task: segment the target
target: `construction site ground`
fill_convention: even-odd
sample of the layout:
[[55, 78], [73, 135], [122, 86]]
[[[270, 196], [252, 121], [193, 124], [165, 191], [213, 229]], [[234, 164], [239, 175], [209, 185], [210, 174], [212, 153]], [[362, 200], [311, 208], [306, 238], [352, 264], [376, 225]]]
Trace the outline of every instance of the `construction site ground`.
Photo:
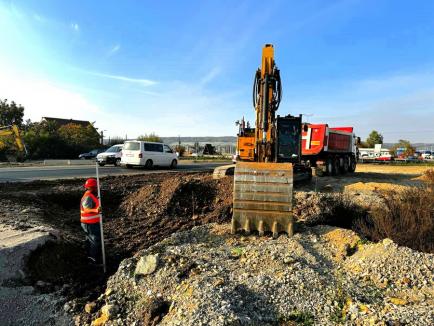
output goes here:
[[[6, 183], [0, 184], [0, 224], [6, 229], [24, 233], [37, 229], [51, 230], [51, 238], [29, 254], [25, 254], [23, 268], [17, 277], [4, 280], [0, 287], [0, 325], [29, 324], [73, 324], [74, 320], [82, 324], [89, 323], [95, 315], [85, 312], [85, 303], [97, 301], [106, 289], [108, 277], [116, 272], [122, 261], [178, 232], [189, 230], [196, 226], [211, 223], [224, 224], [230, 222], [231, 214], [233, 180], [230, 176], [213, 181], [211, 173], [168, 173], [163, 171], [155, 174], [107, 177], [102, 179], [102, 200], [108, 273], [104, 276], [99, 269], [87, 263], [84, 247], [84, 235], [80, 227], [78, 206], [82, 195], [84, 179]], [[383, 166], [360, 164], [354, 174], [331, 177], [313, 177], [312, 181], [297, 185], [295, 191], [301, 193], [313, 191], [322, 192], [352, 192], [369, 193], [373, 190], [397, 189], [421, 184], [420, 175], [430, 167], [416, 166]], [[18, 309], [12, 315], [9, 310], [19, 301], [35, 310], [44, 301], [50, 308], [44, 312], [28, 314]], [[0, 250], [3, 241], [0, 236]], [[95, 308], [88, 308], [94, 312]]]

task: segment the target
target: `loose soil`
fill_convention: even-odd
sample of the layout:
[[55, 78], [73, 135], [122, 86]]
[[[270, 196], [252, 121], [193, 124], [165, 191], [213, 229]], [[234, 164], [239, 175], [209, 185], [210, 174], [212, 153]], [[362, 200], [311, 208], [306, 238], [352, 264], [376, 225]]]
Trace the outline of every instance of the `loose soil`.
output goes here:
[[35, 225], [45, 225], [60, 231], [62, 241], [50, 243], [36, 250], [29, 258], [26, 282], [30, 284], [44, 284], [38, 288], [45, 293], [62, 287], [62, 294], [70, 298], [82, 297], [92, 301], [101, 292], [107, 277], [116, 271], [120, 261], [180, 230], [186, 230], [205, 223], [229, 221], [231, 215], [232, 193], [232, 181], [229, 177], [219, 180], [213, 180], [210, 174], [197, 173], [187, 174], [174, 174], [163, 173], [151, 175], [106, 177], [102, 181], [102, 201], [108, 274], [104, 277], [99, 268], [87, 264], [84, 246], [84, 235], [79, 222], [79, 203], [84, 190], [82, 185], [84, 180], [45, 181], [15, 184], [9, 183], [0, 185], [0, 201], [5, 204], [0, 210], [0, 222], [23, 230]]
[[[115, 272], [121, 261], [179, 231], [188, 230], [198, 225], [214, 222], [221, 223], [230, 221], [233, 189], [232, 176], [214, 181], [209, 173], [157, 173], [145, 175], [107, 177], [102, 179], [102, 200], [108, 273], [104, 276], [96, 266], [88, 265], [85, 258], [84, 235], [79, 222], [79, 202], [84, 191], [83, 186], [84, 180], [37, 181], [26, 183], [8, 183], [0, 184], [0, 222], [24, 230], [30, 227], [44, 225], [59, 230], [61, 241], [50, 243], [40, 248], [29, 258], [26, 282], [31, 285], [40, 284], [35, 287], [42, 292], [61, 291], [64, 296], [76, 300], [78, 304], [76, 309], [81, 311], [85, 303], [94, 299], [103, 292], [107, 278]], [[360, 191], [364, 183], [395, 184], [406, 186], [420, 185], [422, 181], [416, 178], [429, 167], [359, 165], [355, 173], [344, 176], [313, 178], [312, 182], [295, 186], [296, 191], [344, 192], [347, 185], [358, 184], [355, 190]]]

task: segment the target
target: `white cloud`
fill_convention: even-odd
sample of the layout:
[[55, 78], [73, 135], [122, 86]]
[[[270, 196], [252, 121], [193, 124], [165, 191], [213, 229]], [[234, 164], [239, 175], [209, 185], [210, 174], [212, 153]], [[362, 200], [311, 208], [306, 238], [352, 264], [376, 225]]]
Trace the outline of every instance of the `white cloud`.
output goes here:
[[[107, 130], [106, 136], [122, 136], [135, 137], [144, 133], [155, 132], [162, 136], [175, 136], [179, 134], [187, 136], [230, 135], [235, 134], [234, 121], [239, 118], [236, 111], [241, 106], [231, 94], [209, 94], [196, 85], [189, 85], [182, 83], [171, 83], [156, 95], [145, 91], [136, 93], [129, 91], [124, 94], [122, 90], [112, 98], [108, 99], [104, 92], [94, 92], [91, 98], [86, 96], [78, 90], [74, 91], [72, 86], [65, 85], [13, 71], [2, 70], [0, 77], [1, 98], [5, 98], [23, 105], [25, 109], [25, 118], [34, 121], [40, 121], [41, 117], [48, 116], [63, 118], [96, 121], [96, 126], [102, 130]], [[123, 106], [116, 105], [118, 100]]]
[[74, 31], [78, 32], [80, 29], [79, 25], [76, 23], [71, 23], [70, 26]]
[[44, 23], [46, 22], [46, 18], [38, 14], [34, 13], [33, 15], [33, 19], [38, 22], [40, 23]]
[[79, 70], [88, 74], [100, 77], [112, 79], [121, 81], [126, 82], [139, 84], [143, 86], [151, 86], [157, 84], [157, 82], [149, 79], [134, 78], [118, 75], [114, 75], [88, 71]]
[[114, 45], [107, 53], [108, 58], [109, 57], [113, 55], [119, 51], [121, 47], [120, 44], [118, 44]]
[[222, 71], [220, 67], [213, 67], [200, 81], [200, 83], [203, 85], [207, 84], [213, 80], [219, 75], [220, 75], [221, 71]]
[[23, 77], [9, 73], [0, 75], [0, 88], [2, 91], [2, 96], [21, 104], [25, 107], [25, 119], [29, 118], [33, 121], [39, 121], [42, 116], [48, 116], [83, 119], [90, 120], [93, 115], [102, 113], [99, 107], [91, 103], [81, 95], [73, 92], [42, 79]]

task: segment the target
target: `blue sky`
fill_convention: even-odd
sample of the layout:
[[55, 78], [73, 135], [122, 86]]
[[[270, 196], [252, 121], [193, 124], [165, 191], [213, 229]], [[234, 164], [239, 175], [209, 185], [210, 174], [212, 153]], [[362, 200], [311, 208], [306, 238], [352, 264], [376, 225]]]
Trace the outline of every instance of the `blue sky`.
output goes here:
[[352, 125], [363, 139], [373, 129], [378, 129], [389, 143], [400, 138], [434, 143], [434, 2], [430, 1], [266, 1], [54, 1], [42, 0], [14, 1], [0, 0], [0, 98], [7, 98], [25, 105], [27, 118], [37, 121], [43, 116], [51, 116], [89, 120], [109, 135], [134, 137], [140, 134], [154, 132], [162, 136], [216, 136], [237, 134], [234, 122], [244, 116], [252, 121], [254, 112], [251, 102], [252, 77], [260, 62], [262, 45], [266, 43], [274, 43], [276, 59], [283, 79], [283, 100], [278, 112], [282, 115], [304, 113], [309, 122], [327, 123], [332, 126]]

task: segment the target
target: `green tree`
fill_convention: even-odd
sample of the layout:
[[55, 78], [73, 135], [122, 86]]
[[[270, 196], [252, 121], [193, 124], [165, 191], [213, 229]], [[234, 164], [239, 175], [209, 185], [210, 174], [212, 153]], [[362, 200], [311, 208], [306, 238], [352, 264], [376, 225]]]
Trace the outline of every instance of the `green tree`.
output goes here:
[[360, 148], [369, 148], [368, 144], [366, 142], [362, 141], [361, 140], [358, 146]]
[[24, 139], [31, 159], [44, 159], [67, 158], [63, 156], [68, 154], [69, 149], [66, 143], [59, 137], [56, 124], [52, 122], [36, 122], [27, 124]]
[[404, 157], [408, 157], [413, 156], [416, 150], [411, 144], [410, 141], [400, 139], [390, 150], [391, 155], [393, 156], [397, 156], [397, 151], [399, 148], [403, 148], [404, 150], [402, 154]]
[[10, 103], [7, 102], [7, 99], [1, 100], [0, 98], [0, 126], [6, 126], [10, 125], [15, 124], [19, 127], [21, 127], [23, 123], [24, 110], [24, 106], [18, 105], [13, 101]]
[[93, 126], [83, 126], [71, 123], [60, 127], [54, 122], [43, 122], [39, 123], [28, 123], [26, 127], [27, 130], [24, 136], [24, 139], [32, 159], [46, 159], [69, 158], [77, 158], [80, 153], [85, 152], [100, 146], [99, 143], [99, 134]]
[[377, 144], [383, 144], [383, 137], [380, 133], [375, 130], [373, 130], [369, 135], [367, 139], [366, 138], [366, 143], [368, 147], [373, 147]]
[[99, 147], [100, 136], [94, 127], [90, 125], [86, 126], [78, 125], [80, 124], [69, 123], [58, 128], [58, 133], [61, 139], [67, 144], [72, 147], [82, 150], [90, 149], [95, 147]]
[[154, 133], [150, 133], [150, 134], [139, 135], [141, 136], [137, 137], [137, 140], [143, 141], [158, 142], [163, 142], [163, 141], [159, 136]]

